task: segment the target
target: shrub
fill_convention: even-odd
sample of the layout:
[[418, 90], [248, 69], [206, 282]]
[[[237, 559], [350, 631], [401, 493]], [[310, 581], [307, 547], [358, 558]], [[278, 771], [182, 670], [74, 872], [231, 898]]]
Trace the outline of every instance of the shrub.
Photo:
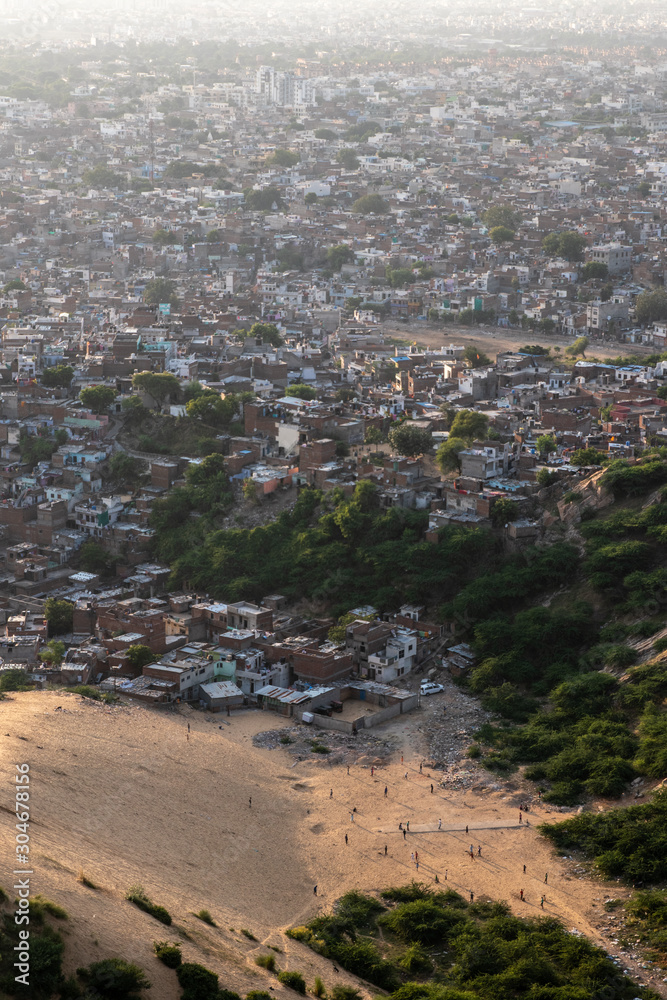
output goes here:
[[165, 964], [168, 968], [175, 969], [181, 965], [182, 961], [182, 956], [180, 947], [176, 944], [170, 943], [165, 941], [161, 942], [153, 942], [153, 948], [157, 958]]
[[68, 920], [68, 913], [63, 907], [40, 895], [36, 895], [30, 899], [30, 913], [33, 918], [38, 914], [46, 913], [60, 920]]
[[278, 973], [278, 979], [282, 985], [286, 986], [303, 995], [306, 995], [306, 983], [301, 973], [297, 971], [292, 971], [284, 970]]
[[653, 644], [653, 649], [658, 653], [662, 652], [667, 650], [667, 636], [664, 636], [657, 639]]
[[482, 752], [480, 746], [476, 744], [471, 744], [467, 751], [467, 756], [470, 758], [475, 759], [480, 757]]
[[205, 909], [201, 909], [201, 910], [194, 914], [197, 918], [211, 926], [217, 927], [217, 925], [209, 911]]
[[311, 744], [311, 750], [313, 753], [324, 754], [328, 754], [331, 752], [329, 747], [323, 744], [313, 741]]
[[323, 980], [318, 976], [316, 975], [313, 990], [313, 994], [318, 998], [324, 998], [326, 995], [326, 989]]
[[172, 919], [168, 911], [160, 905], [153, 903], [146, 894], [144, 889], [139, 884], [130, 888], [127, 893], [125, 898], [139, 908], [167, 926], [171, 925]]
[[422, 945], [445, 944], [449, 936], [458, 932], [463, 918], [460, 912], [442, 908], [432, 899], [420, 899], [413, 902], [401, 903], [388, 913], [381, 916], [379, 922], [405, 941]]
[[106, 1000], [123, 1000], [133, 998], [142, 990], [149, 989], [151, 985], [147, 979], [143, 970], [138, 966], [119, 958], [109, 958], [92, 964], [87, 968], [77, 969], [77, 975], [85, 982], [88, 994]]
[[331, 991], [331, 1000], [361, 1000], [362, 995], [359, 990], [351, 986], [343, 984], [336, 984]]
[[176, 970], [179, 984], [183, 990], [181, 1000], [212, 1000], [218, 997], [218, 975], [200, 964], [194, 963], [183, 963]]
[[239, 932], [247, 938], [252, 941], [257, 941], [257, 939], [252, 932], [245, 928], [241, 928]]
[[336, 915], [356, 928], [367, 926], [373, 917], [385, 909], [379, 901], [356, 891], [352, 890], [338, 900], [335, 907]]
[[249, 992], [246, 996], [246, 1000], [272, 1000], [272, 996], [269, 992], [265, 991], [254, 990]]
[[274, 955], [259, 955], [255, 957], [255, 964], [271, 972], [275, 972], [276, 968], [276, 961]]
[[415, 943], [408, 948], [399, 960], [399, 964], [404, 970], [410, 974], [417, 973], [426, 973], [431, 971], [433, 966], [431, 960], [426, 952], [420, 944]]

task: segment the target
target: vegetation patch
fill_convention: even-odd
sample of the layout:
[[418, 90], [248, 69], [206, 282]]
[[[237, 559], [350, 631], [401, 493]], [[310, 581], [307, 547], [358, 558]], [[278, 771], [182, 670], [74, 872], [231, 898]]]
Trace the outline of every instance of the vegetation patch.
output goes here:
[[162, 906], [151, 901], [142, 886], [138, 885], [130, 888], [127, 893], [125, 898], [136, 906], [162, 923], [168, 926], [172, 924], [172, 918], [168, 911]]

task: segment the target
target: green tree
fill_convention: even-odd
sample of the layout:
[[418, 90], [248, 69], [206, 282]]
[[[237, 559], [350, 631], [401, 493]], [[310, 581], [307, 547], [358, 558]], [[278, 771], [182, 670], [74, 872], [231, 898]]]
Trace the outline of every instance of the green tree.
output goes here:
[[397, 269], [386, 268], [386, 279], [391, 288], [400, 288], [412, 283], [415, 281], [415, 275], [411, 268], [395, 268]]
[[268, 343], [276, 349], [284, 344], [276, 325], [272, 323], [262, 323], [258, 322], [253, 324], [250, 329], [248, 337], [261, 338], [261, 343]]
[[145, 463], [138, 459], [124, 452], [117, 452], [112, 457], [109, 464], [110, 479], [118, 483], [135, 487], [138, 483], [145, 470]]
[[493, 204], [482, 215], [483, 222], [489, 230], [499, 226], [505, 227], [515, 232], [520, 222], [520, 214], [509, 205], [505, 204]]
[[607, 278], [609, 273], [607, 263], [596, 261], [588, 261], [583, 267], [581, 271], [582, 280], [587, 281], [593, 279], [603, 280]]
[[173, 245], [180, 242], [179, 237], [173, 232], [159, 227], [154, 233], [152, 239], [154, 246], [160, 248], [169, 245]]
[[351, 386], [343, 386], [336, 391], [334, 399], [335, 398], [336, 402], [347, 403], [356, 397], [356, 390]]
[[143, 297], [145, 303], [151, 305], [168, 304], [174, 309], [178, 307], [178, 298], [175, 292], [175, 284], [169, 279], [158, 277], [148, 281], [145, 287]]
[[500, 497], [495, 503], [491, 510], [491, 522], [497, 527], [516, 519], [518, 515], [517, 504], [508, 497]]
[[137, 965], [120, 958], [110, 958], [93, 963], [87, 968], [77, 969], [77, 974], [85, 984], [89, 995], [101, 998], [105, 1000], [135, 1000], [143, 990], [149, 989], [151, 985], [142, 969]]
[[359, 161], [354, 150], [348, 147], [338, 151], [336, 158], [339, 163], [343, 165], [346, 170], [351, 171], [358, 169], [359, 165]]
[[328, 249], [327, 254], [327, 262], [334, 272], [339, 272], [344, 264], [350, 263], [354, 262], [355, 257], [354, 252], [351, 247], [346, 244], [339, 244]]
[[151, 397], [160, 406], [168, 397], [175, 398], [180, 390], [180, 382], [173, 374], [165, 372], [159, 373], [145, 371], [133, 373], [132, 384], [134, 389], [145, 393]]
[[586, 239], [575, 231], [567, 231], [560, 233], [552, 233], [545, 237], [542, 242], [542, 248], [547, 255], [553, 257], [561, 257], [570, 262], [575, 262], [583, 260], [583, 251], [587, 244]]
[[650, 193], [651, 188], [649, 181], [643, 181], [638, 184], [637, 189], [638, 192], [642, 198], [646, 198]]
[[324, 128], [319, 128], [314, 131], [314, 137], [318, 139], [322, 139], [328, 141], [337, 139], [337, 133], [331, 129], [322, 127]]
[[371, 426], [366, 431], [364, 440], [365, 444], [373, 445], [377, 445], [384, 442], [387, 439], [379, 428], [375, 426]]
[[613, 284], [610, 282], [603, 284], [600, 290], [600, 295], [599, 295], [601, 302], [605, 302], [610, 300], [613, 294]]
[[254, 479], [247, 477], [242, 481], [241, 491], [244, 498], [252, 503], [257, 503], [258, 501], [257, 487]]
[[506, 226], [498, 225], [500, 226], [494, 226], [489, 232], [489, 236], [492, 242], [498, 244], [513, 241], [515, 234], [514, 230]]
[[278, 149], [269, 157], [268, 161], [269, 165], [289, 168], [296, 165], [299, 161], [300, 157], [296, 152], [286, 149]]
[[230, 424], [239, 412], [242, 402], [242, 397], [236, 394], [229, 393], [223, 398], [213, 390], [206, 390], [203, 394], [189, 401], [186, 406], [186, 412], [188, 417], [199, 420], [213, 426], [226, 426]]
[[103, 385], [96, 385], [83, 388], [79, 393], [79, 397], [84, 406], [97, 414], [101, 414], [105, 413], [118, 394], [114, 387]]
[[99, 574], [103, 576], [112, 574], [115, 570], [115, 560], [105, 548], [100, 543], [93, 539], [89, 539], [81, 547], [79, 551], [79, 556], [82, 569], [86, 572]]
[[351, 209], [353, 213], [365, 215], [371, 214], [384, 215], [389, 212], [389, 204], [378, 194], [367, 194], [357, 199], [353, 204]]
[[644, 326], [659, 320], [667, 319], [667, 290], [661, 287], [653, 290], [643, 292], [637, 297], [635, 305], [635, 310], [637, 321]]
[[482, 351], [473, 345], [467, 345], [464, 351], [463, 358], [465, 360], [473, 367], [483, 367], [491, 364], [491, 358]]
[[2, 290], [5, 295], [13, 291], [21, 291], [26, 290], [26, 286], [22, 280], [18, 279], [12, 279], [4, 285]]
[[585, 449], [579, 449], [574, 452], [570, 459], [570, 464], [578, 466], [601, 465], [607, 457], [606, 453], [599, 451], [594, 448], [590, 447]]
[[460, 461], [459, 454], [467, 447], [467, 443], [461, 438], [450, 436], [446, 441], [442, 441], [438, 447], [435, 458], [437, 466], [443, 474], [455, 471], [460, 471]]
[[431, 432], [413, 425], [406, 421], [394, 427], [389, 432], [389, 440], [394, 451], [402, 455], [412, 457], [423, 454], [432, 448], [432, 436]]
[[450, 436], [454, 438], [460, 438], [468, 442], [478, 439], [483, 439], [487, 431], [489, 419], [485, 414], [474, 410], [464, 409], [456, 413], [450, 428]]
[[42, 374], [42, 384], [46, 387], [55, 387], [68, 388], [70, 385], [74, 376], [74, 369], [68, 365], [57, 365], [45, 368]]
[[125, 415], [128, 426], [135, 427], [141, 426], [149, 416], [150, 412], [143, 404], [138, 396], [130, 396], [123, 399], [122, 404], [122, 409]]
[[74, 606], [72, 602], [55, 598], [47, 598], [44, 610], [44, 615], [48, 624], [49, 635], [55, 636], [67, 633], [72, 631], [72, 627]]
[[55, 666], [59, 666], [64, 656], [66, 648], [64, 643], [63, 643], [52, 638], [39, 653], [40, 659], [45, 662]]
[[285, 395], [288, 396], [293, 397], [308, 401], [311, 401], [317, 398], [317, 391], [315, 387], [300, 383], [296, 383], [286, 388]]
[[126, 654], [126, 658], [129, 665], [135, 670], [140, 671], [143, 667], [155, 661], [156, 657], [147, 645], [141, 644], [133, 644], [128, 647]]
[[542, 434], [536, 440], [536, 448], [539, 455], [543, 457], [549, 453], [555, 451], [557, 446], [555, 439], [552, 434]]
[[259, 189], [250, 188], [244, 189], [244, 199], [246, 208], [252, 211], [259, 211], [263, 212], [280, 211], [283, 207], [283, 201], [279, 189], [272, 185], [265, 188]]
[[574, 341], [572, 345], [568, 346], [565, 351], [568, 356], [575, 357], [579, 355], [583, 357], [585, 356], [585, 352], [589, 344], [589, 338], [585, 336], [581, 336]]
[[86, 186], [96, 188], [115, 188], [121, 185], [121, 177], [105, 165], [99, 165], [95, 167], [87, 169], [83, 172], [82, 177], [83, 182]]

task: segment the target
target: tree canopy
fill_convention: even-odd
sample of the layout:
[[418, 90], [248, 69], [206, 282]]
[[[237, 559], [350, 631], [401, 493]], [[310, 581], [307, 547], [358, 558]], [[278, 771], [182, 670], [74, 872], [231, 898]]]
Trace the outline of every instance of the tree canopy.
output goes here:
[[515, 234], [514, 230], [506, 226], [499, 225], [492, 228], [489, 232], [489, 236], [492, 242], [498, 244], [513, 241]]
[[378, 194], [368, 194], [362, 196], [355, 201], [352, 206], [352, 212], [365, 215], [370, 214], [376, 214], [380, 215], [389, 213], [389, 205], [387, 201]]
[[102, 414], [106, 412], [111, 404], [118, 394], [116, 388], [104, 385], [96, 385], [83, 388], [80, 392], [79, 397], [84, 406], [90, 409], [97, 414]]
[[252, 325], [248, 334], [249, 337], [261, 338], [261, 342], [269, 344], [275, 348], [282, 346], [283, 342], [279, 331], [276, 325], [272, 323], [263, 323], [257, 322]]
[[405, 421], [389, 431], [389, 440], [395, 452], [409, 457], [413, 457], [424, 453], [430, 450], [432, 446], [432, 435], [430, 431], [423, 429]]
[[161, 404], [169, 397], [175, 398], [180, 389], [180, 384], [175, 375], [167, 372], [156, 373], [146, 371], [133, 373], [132, 383], [133, 389], [143, 392], [151, 397], [156, 403]]
[[351, 247], [346, 244], [341, 244], [330, 247], [327, 252], [327, 262], [334, 271], [339, 272], [344, 264], [353, 262], [355, 258], [354, 252]]
[[285, 394], [286, 396], [293, 397], [308, 401], [311, 401], [317, 398], [317, 389], [313, 386], [301, 383], [295, 383], [287, 387]]
[[545, 237], [542, 242], [542, 247], [547, 256], [563, 258], [570, 262], [577, 262], [583, 260], [583, 251], [587, 244], [586, 239], [575, 231], [568, 231], [559, 233], [552, 233]]
[[661, 287], [650, 291], [644, 291], [637, 297], [635, 305], [636, 318], [640, 324], [645, 325], [667, 318], [667, 290]]
[[42, 384], [46, 387], [53, 387], [68, 388], [70, 385], [74, 376], [74, 369], [69, 365], [58, 365], [45, 368], [42, 374]]
[[268, 163], [273, 166], [287, 167], [288, 168], [296, 165], [300, 159], [299, 154], [291, 150], [285, 149], [278, 149], [268, 158]]
[[148, 281], [145, 287], [143, 297], [145, 302], [150, 305], [158, 305], [164, 303], [168, 304], [173, 308], [178, 307], [178, 298], [176, 294], [174, 282], [169, 279], [158, 277]]
[[510, 230], [514, 233], [518, 227], [521, 220], [520, 214], [508, 204], [493, 204], [483, 213], [482, 218], [486, 227], [490, 230], [496, 227], [504, 227]]
[[468, 409], [464, 409], [456, 413], [450, 428], [450, 436], [454, 438], [461, 438], [469, 442], [478, 439], [483, 438], [486, 433], [490, 419], [484, 413]]

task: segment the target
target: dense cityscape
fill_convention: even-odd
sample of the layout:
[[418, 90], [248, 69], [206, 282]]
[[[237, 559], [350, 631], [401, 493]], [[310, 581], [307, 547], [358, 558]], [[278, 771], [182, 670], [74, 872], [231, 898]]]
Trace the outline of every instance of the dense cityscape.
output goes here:
[[17, 4], [3, 0], [0, 75], [0, 697], [8, 784], [18, 789], [7, 815], [8, 870], [30, 864], [27, 881], [0, 889], [0, 996], [135, 999], [152, 985], [160, 1000], [287, 1000], [293, 991], [338, 1000], [367, 1000], [379, 990], [396, 1000], [643, 998], [665, 996], [667, 960], [667, 668], [667, 21], [659, 4], [449, 5], [222, 6]]

